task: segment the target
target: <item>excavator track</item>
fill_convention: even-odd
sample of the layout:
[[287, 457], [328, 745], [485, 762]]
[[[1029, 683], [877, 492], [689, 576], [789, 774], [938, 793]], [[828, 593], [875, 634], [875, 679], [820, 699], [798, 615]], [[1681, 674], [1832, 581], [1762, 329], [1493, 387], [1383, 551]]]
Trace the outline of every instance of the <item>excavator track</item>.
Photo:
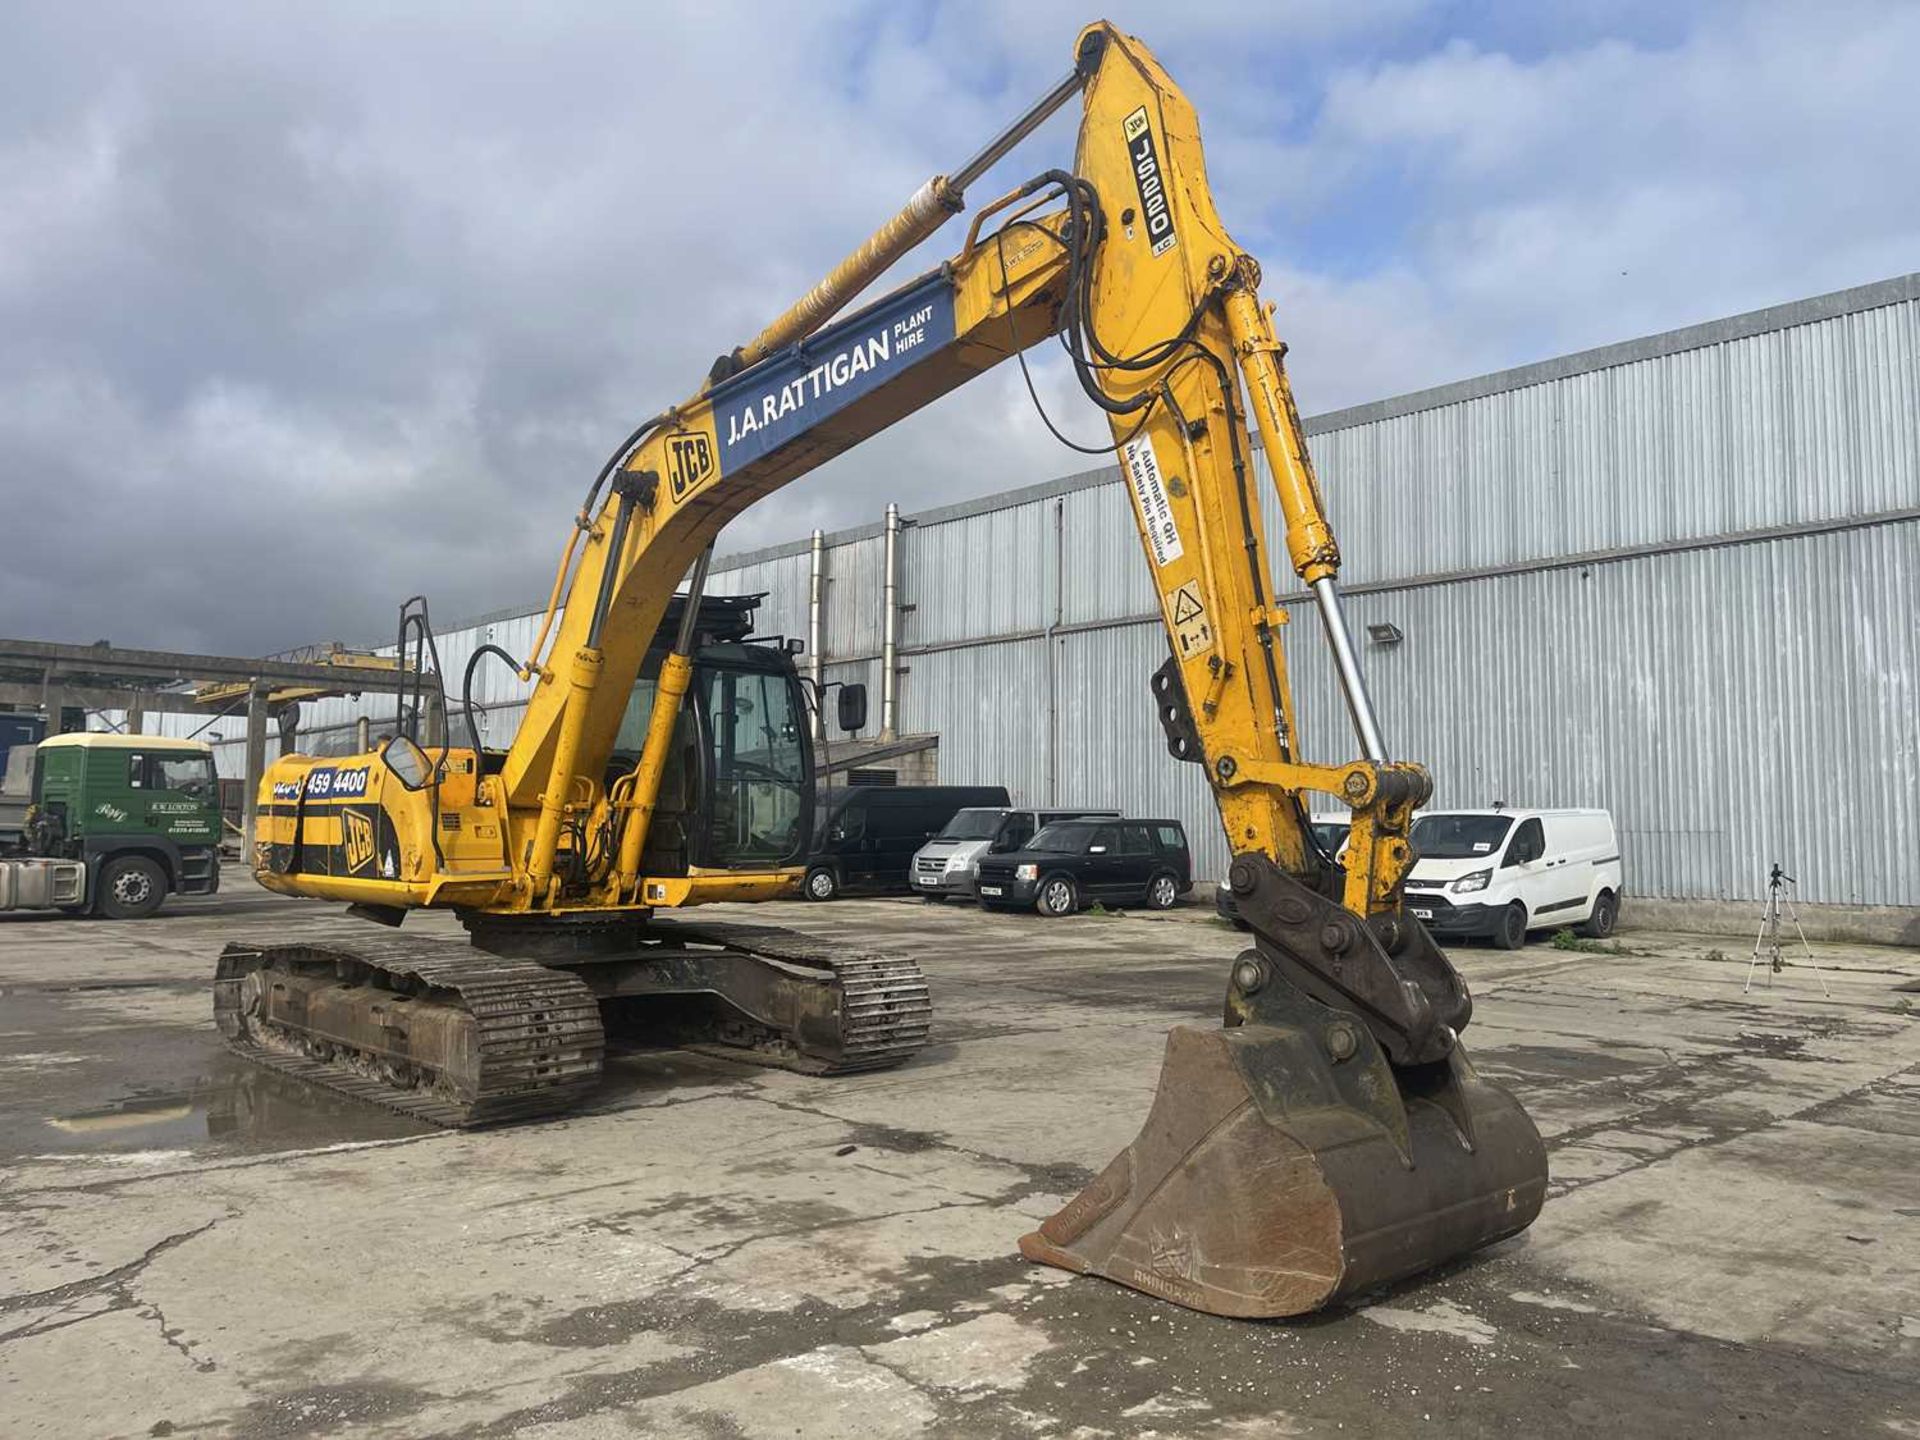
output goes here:
[[219, 959], [215, 987], [215, 1020], [231, 1050], [264, 1067], [438, 1126], [467, 1127], [536, 1118], [568, 1109], [590, 1092], [600, 1077], [604, 1042], [597, 1000], [576, 977], [534, 963], [500, 958], [441, 940], [393, 938], [320, 945], [229, 944]]
[[913, 960], [848, 951], [811, 936], [768, 926], [654, 922], [637, 950], [539, 963], [440, 939], [379, 938], [302, 946], [233, 942], [220, 957], [215, 982], [215, 1020], [230, 1049], [265, 1068], [435, 1125], [460, 1128], [547, 1117], [579, 1104], [600, 1079], [605, 1043], [600, 1004], [603, 998], [711, 992], [738, 1003], [743, 1013], [717, 1040], [705, 1033], [688, 1039], [684, 1048], [741, 1062], [824, 1076], [871, 1072], [900, 1065], [928, 1044], [932, 1011], [926, 980]]
[[839, 1038], [835, 1053], [744, 1051], [738, 1046], [700, 1043], [689, 1047], [703, 1052], [819, 1075], [844, 1075], [892, 1068], [905, 1062], [929, 1044], [932, 1010], [927, 982], [917, 963], [908, 958], [850, 951], [845, 944], [778, 927], [746, 924], [655, 922], [650, 929], [671, 943], [711, 945], [781, 965], [830, 972], [837, 995]]

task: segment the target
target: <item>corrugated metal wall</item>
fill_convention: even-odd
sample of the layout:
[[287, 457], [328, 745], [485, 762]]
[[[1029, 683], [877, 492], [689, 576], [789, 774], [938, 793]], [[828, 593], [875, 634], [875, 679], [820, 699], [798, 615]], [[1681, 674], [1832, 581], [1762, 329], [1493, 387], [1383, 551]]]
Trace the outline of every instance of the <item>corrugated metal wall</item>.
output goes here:
[[1920, 499], [1920, 302], [1908, 300], [1592, 370], [1335, 429], [1312, 423], [1314, 453], [1346, 559], [1345, 582], [1364, 583], [1522, 562], [1540, 558], [1856, 516], [1913, 505]]
[[[1604, 805], [1617, 816], [1633, 890], [1663, 897], [1758, 899], [1773, 859], [1795, 871], [1806, 902], [1920, 905], [1920, 302], [1920, 275], [1343, 412], [1307, 423], [1341, 544], [1354, 631], [1390, 621], [1406, 638], [1363, 648], [1390, 746], [1432, 768], [1440, 804]], [[1185, 821], [1205, 875], [1223, 869], [1228, 853], [1199, 768], [1167, 757], [1145, 683], [1166, 653], [1125, 490], [1109, 469], [911, 518], [900, 536], [900, 730], [937, 733], [943, 781], [1005, 784], [1023, 801], [1104, 803]], [[824, 629], [827, 678], [865, 680], [872, 692], [870, 735], [879, 725], [885, 540], [874, 524], [828, 540]], [[1306, 754], [1333, 762], [1355, 753], [1312, 610], [1295, 603], [1287, 644]], [[810, 555], [805, 539], [716, 565], [714, 593], [766, 593], [762, 631], [807, 636]], [[453, 677], [486, 638], [524, 654], [535, 622], [512, 618], [442, 636], [442, 660]], [[347, 721], [363, 707], [336, 700], [309, 707], [306, 730]], [[490, 704], [521, 693], [503, 667], [488, 666], [480, 692]], [[503, 744], [519, 720], [517, 706], [489, 713], [488, 740]], [[1269, 537], [1279, 533], [1269, 487], [1264, 491]], [[238, 746], [227, 745], [222, 770], [238, 774]]]

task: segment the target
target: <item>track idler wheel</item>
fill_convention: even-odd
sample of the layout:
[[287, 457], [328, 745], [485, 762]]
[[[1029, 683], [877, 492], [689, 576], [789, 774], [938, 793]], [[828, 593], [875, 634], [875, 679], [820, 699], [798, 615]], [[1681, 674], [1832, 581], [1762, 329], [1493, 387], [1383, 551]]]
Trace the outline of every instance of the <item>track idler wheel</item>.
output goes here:
[[1189, 1308], [1228, 1317], [1269, 1318], [1297, 1315], [1424, 1270], [1524, 1229], [1540, 1211], [1547, 1174], [1544, 1148], [1531, 1120], [1507, 1091], [1478, 1077], [1456, 1044], [1446, 1060], [1404, 1070], [1392, 1068], [1368, 1030], [1352, 1015], [1318, 1003], [1288, 988], [1288, 997], [1264, 996], [1267, 1017], [1283, 1007], [1292, 1022], [1173, 1028], [1153, 1106], [1139, 1136], [1074, 1200], [1019, 1243], [1025, 1258], [1109, 1279]]

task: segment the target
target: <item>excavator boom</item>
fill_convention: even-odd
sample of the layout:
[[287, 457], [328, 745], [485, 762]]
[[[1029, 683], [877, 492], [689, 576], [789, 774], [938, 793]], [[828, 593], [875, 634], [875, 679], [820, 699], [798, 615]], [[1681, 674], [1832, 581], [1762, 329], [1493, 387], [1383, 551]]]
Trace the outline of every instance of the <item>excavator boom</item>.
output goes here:
[[[1172, 756], [1203, 767], [1234, 854], [1230, 881], [1256, 941], [1231, 968], [1222, 1027], [1175, 1029], [1146, 1128], [1086, 1191], [1021, 1243], [1029, 1258], [1108, 1277], [1198, 1309], [1244, 1316], [1296, 1314], [1524, 1229], [1539, 1210], [1547, 1173], [1538, 1134], [1516, 1100], [1474, 1073], [1458, 1038], [1472, 1014], [1466, 984], [1402, 903], [1412, 813], [1431, 793], [1425, 770], [1389, 755], [1339, 603], [1339, 558], [1253, 258], [1233, 243], [1213, 205], [1195, 111], [1142, 44], [1102, 22], [1081, 32], [1071, 73], [970, 161], [928, 183], [803, 299], [716, 363], [699, 393], [649, 419], [614, 453], [581, 507], [535, 652], [520, 663], [533, 686], [516, 740], [504, 757], [444, 748], [437, 760], [390, 745], [367, 783], [395, 837], [393, 865], [374, 873], [302, 865], [307, 770], [270, 775], [300, 799], [262, 856], [265, 884], [400, 913], [423, 904], [460, 907], [477, 939], [520, 967], [438, 968], [408, 956], [412, 999], [457, 1031], [467, 988], [523, 986], [568, 1017], [577, 995], [549, 996], [526, 962], [561, 963], [527, 936], [566, 935], [670, 906], [791, 894], [796, 868], [656, 864], [686, 717], [735, 763], [734, 708], [697, 683], [693, 624], [714, 539], [746, 507], [990, 367], [1057, 336], [1085, 395], [1108, 416], [1170, 646], [1150, 685]], [[1358, 759], [1331, 764], [1306, 758], [1292, 706], [1274, 564], [1256, 493], [1256, 446], [1279, 499], [1278, 551], [1314, 600], [1353, 724]], [[965, 191], [1051, 113], [1079, 97], [1082, 115], [1073, 169], [1045, 171], [977, 211], [957, 256], [846, 315], [876, 278], [964, 207]], [[279, 1014], [283, 1036], [333, 993], [309, 978], [275, 987], [245, 953], [231, 961], [225, 1015]], [[1306, 820], [1306, 792], [1335, 794], [1354, 816], [1343, 864], [1321, 851]], [[642, 993], [685, 993], [682, 959], [644, 959]], [[650, 645], [650, 696], [636, 754], [621, 745]], [[924, 1025], [924, 1004], [888, 992], [865, 1006]], [[690, 592], [665, 653], [654, 637], [683, 576]], [[703, 982], [741, 1007], [739, 978]], [[606, 969], [582, 971], [587, 989], [610, 994]], [[440, 837], [480, 833], [495, 842], [447, 848]], [[378, 1031], [359, 1008], [335, 1028]], [[553, 1063], [577, 1087], [582, 1069], [563, 1056]], [[355, 975], [376, 962], [350, 956], [335, 967]], [[755, 1018], [795, 1008], [767, 997]]]

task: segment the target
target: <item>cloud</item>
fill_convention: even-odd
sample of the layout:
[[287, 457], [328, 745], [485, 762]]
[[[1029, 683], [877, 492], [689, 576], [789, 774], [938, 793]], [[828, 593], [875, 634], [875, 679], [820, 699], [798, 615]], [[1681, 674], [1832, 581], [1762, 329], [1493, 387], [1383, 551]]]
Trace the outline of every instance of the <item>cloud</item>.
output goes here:
[[[1526, 61], [1458, 39], [1411, 60], [1343, 65], [1330, 73], [1311, 133], [1297, 143], [1349, 178], [1352, 194], [1371, 196], [1386, 175], [1412, 220], [1388, 269], [1418, 276], [1417, 297], [1395, 296], [1395, 312], [1444, 328], [1477, 369], [1498, 367], [1910, 271], [1920, 237], [1920, 190], [1888, 181], [1908, 168], [1908, 137], [1920, 128], [1920, 99], [1906, 58], [1920, 51], [1920, 11], [1909, 5], [1746, 5], [1715, 13], [1669, 45], [1605, 38]], [[1353, 278], [1356, 293], [1376, 285], [1377, 272]]]
[[[1058, 0], [890, 5], [843, 0], [797, 8], [687, 1], [672, 4], [256, 7], [26, 4], [15, 8], [0, 76], [0, 633], [260, 653], [316, 639], [380, 637], [399, 597], [425, 589], [444, 618], [538, 598], [586, 480], [634, 420], [693, 390], [713, 356], [757, 329], [935, 170], [955, 165], [1066, 69], [1084, 10]], [[1920, 215], [1902, 151], [1920, 115], [1900, 58], [1915, 53], [1920, 13], [1904, 5], [1726, 7], [1587, 6], [1553, 30], [1528, 5], [1443, 12], [1407, 1], [1191, 4], [1173, 18], [1144, 0], [1114, 17], [1152, 43], [1200, 108], [1219, 205], [1239, 240], [1263, 259], [1310, 411], [1911, 268]], [[1047, 435], [1009, 366], [795, 484], [736, 522], [722, 548], [745, 548], [874, 517], [889, 499], [921, 509], [1083, 467]], [[1039, 350], [1035, 382], [1063, 430], [1093, 440], [1102, 430], [1054, 353]], [[1059, 117], [975, 189], [976, 201], [1071, 153], [1072, 118]], [[915, 264], [958, 247], [955, 224]]]

